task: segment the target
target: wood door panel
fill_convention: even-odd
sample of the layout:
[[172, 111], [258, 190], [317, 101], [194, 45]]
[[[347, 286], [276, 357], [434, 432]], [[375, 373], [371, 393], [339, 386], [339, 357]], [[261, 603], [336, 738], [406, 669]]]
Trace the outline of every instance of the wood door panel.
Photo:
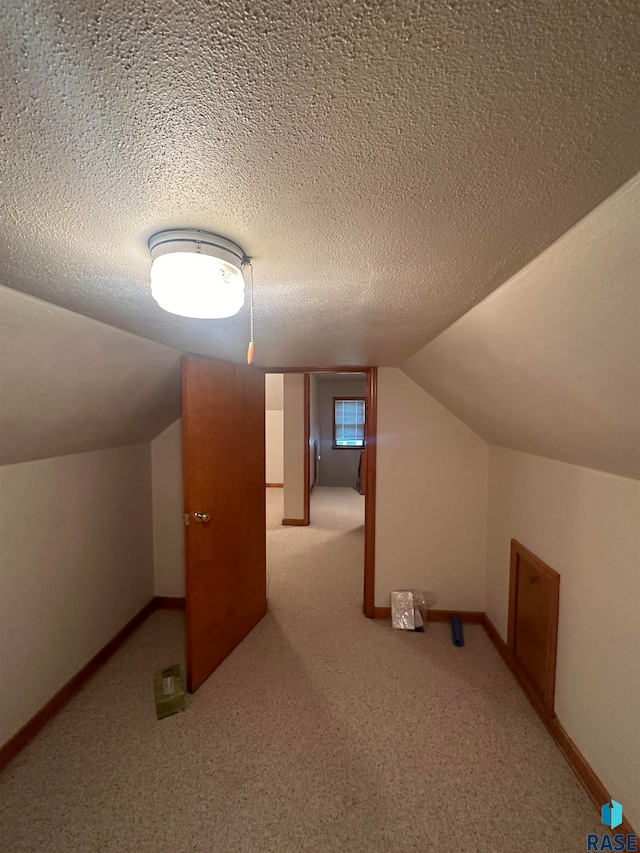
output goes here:
[[[189, 514], [189, 525], [185, 527], [187, 684], [191, 693], [197, 688], [266, 613], [266, 535], [264, 491], [264, 376], [261, 370], [201, 358], [185, 357], [183, 361], [183, 443], [185, 498], [185, 513]], [[195, 522], [195, 511], [208, 512], [210, 521]]]
[[517, 594], [517, 619], [515, 639], [515, 653], [521, 663], [535, 682], [540, 685], [544, 684], [545, 676], [548, 663], [546, 641], [547, 627], [545, 614], [549, 611], [551, 592], [550, 584], [545, 582], [539, 571], [528, 561], [521, 557], [519, 561], [518, 589]]
[[508, 644], [515, 656], [518, 665], [534, 690], [540, 695], [549, 711], [553, 713], [554, 700], [560, 575], [513, 539], [511, 549], [511, 565]]

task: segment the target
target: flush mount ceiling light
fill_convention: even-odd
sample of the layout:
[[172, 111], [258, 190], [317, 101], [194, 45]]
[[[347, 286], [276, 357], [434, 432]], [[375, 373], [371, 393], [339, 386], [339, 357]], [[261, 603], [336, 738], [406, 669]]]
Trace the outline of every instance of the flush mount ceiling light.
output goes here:
[[148, 244], [152, 259], [151, 274], [151, 289], [153, 297], [164, 310], [182, 316], [205, 319], [219, 319], [235, 315], [243, 307], [245, 286], [242, 266], [249, 263], [249, 259], [238, 245], [222, 237], [202, 230], [176, 229], [156, 233], [149, 240]]

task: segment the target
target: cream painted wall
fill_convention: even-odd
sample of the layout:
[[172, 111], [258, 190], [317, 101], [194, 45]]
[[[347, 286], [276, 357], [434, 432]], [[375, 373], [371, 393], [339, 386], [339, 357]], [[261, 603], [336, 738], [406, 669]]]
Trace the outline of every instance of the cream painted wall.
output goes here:
[[266, 482], [273, 484], [282, 484], [284, 480], [284, 414], [282, 410], [266, 410], [265, 415], [265, 445], [266, 467]]
[[640, 175], [636, 176], [508, 281], [403, 364], [403, 370], [422, 387], [491, 444], [629, 477], [640, 477]]
[[180, 415], [181, 385], [181, 352], [0, 285], [0, 465], [148, 442]]
[[265, 408], [268, 410], [283, 410], [284, 402], [284, 379], [283, 374], [273, 374], [267, 373], [265, 376]]
[[111, 639], [153, 596], [153, 562], [150, 447], [149, 443], [8, 465], [0, 468], [0, 650], [0, 743], [6, 741]]
[[376, 606], [388, 606], [391, 589], [414, 588], [425, 590], [435, 595], [438, 607], [446, 609], [484, 610], [488, 445], [397, 368], [381, 368], [378, 372], [378, 428], [376, 538]]
[[304, 519], [304, 444], [305, 440], [304, 425], [304, 374], [284, 374], [284, 518], [297, 519]]
[[282, 374], [265, 374], [265, 437], [266, 483], [284, 483], [284, 416], [283, 412], [284, 386], [284, 379]]
[[185, 584], [183, 502], [182, 431], [180, 417], [151, 442], [153, 517], [154, 589], [155, 595], [164, 596], [185, 596]]
[[615, 799], [623, 803], [626, 816], [636, 828], [640, 825], [640, 647], [640, 483], [622, 477], [514, 451], [490, 447], [486, 613], [506, 640], [508, 600], [510, 539], [515, 538], [561, 574], [557, 668], [556, 711], [560, 722]]
[[321, 448], [321, 455], [319, 485], [324, 486], [347, 487], [355, 488], [361, 451], [357, 449], [352, 450], [342, 449], [337, 450], [333, 448], [333, 398], [342, 396], [347, 397], [367, 397], [367, 386], [366, 379], [356, 381], [348, 379], [344, 380], [337, 379], [333, 381], [323, 381], [319, 383], [320, 387], [319, 392]]

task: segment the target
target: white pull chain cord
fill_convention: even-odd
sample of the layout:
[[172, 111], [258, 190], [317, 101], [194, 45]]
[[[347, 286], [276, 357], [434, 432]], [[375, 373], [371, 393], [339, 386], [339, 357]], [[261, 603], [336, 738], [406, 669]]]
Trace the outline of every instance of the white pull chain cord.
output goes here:
[[250, 340], [247, 353], [247, 364], [251, 365], [253, 363], [255, 347], [254, 340], [254, 280], [253, 267], [250, 259], [246, 258], [245, 263], [250, 267]]

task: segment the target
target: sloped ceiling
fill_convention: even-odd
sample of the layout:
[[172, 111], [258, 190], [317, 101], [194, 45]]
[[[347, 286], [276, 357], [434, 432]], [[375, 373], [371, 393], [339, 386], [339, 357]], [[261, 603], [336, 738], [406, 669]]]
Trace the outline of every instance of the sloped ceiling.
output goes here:
[[180, 349], [240, 361], [244, 358], [248, 328], [247, 310], [234, 319], [204, 323], [162, 313], [149, 295], [147, 237], [169, 227], [206, 227], [238, 242], [255, 258], [257, 360], [264, 365], [399, 364], [491, 292], [640, 169], [640, 83], [637, 56], [640, 10], [637, 0], [564, 0], [552, 3], [506, 0], [295, 2], [236, 3], [231, 0], [144, 3], [10, 0], [2, 6], [0, 149], [4, 160], [0, 204], [0, 281], [8, 286]]
[[180, 415], [180, 353], [174, 350], [0, 286], [0, 465], [147, 441], [158, 434]]
[[498, 445], [631, 477], [640, 477], [640, 174], [612, 196], [513, 278], [406, 362], [402, 369], [434, 397], [487, 440]]

